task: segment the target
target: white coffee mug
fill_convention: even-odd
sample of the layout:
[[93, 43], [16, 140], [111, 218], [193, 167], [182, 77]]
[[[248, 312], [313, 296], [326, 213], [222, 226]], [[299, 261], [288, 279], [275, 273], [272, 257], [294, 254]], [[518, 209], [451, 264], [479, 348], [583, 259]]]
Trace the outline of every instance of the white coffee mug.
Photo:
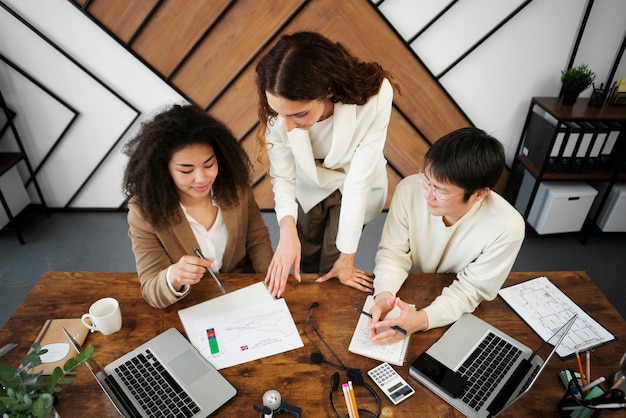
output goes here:
[[104, 335], [108, 335], [116, 332], [120, 330], [122, 325], [122, 319], [121, 312], [118, 301], [113, 298], [108, 297], [96, 301], [89, 307], [89, 313], [83, 314], [81, 318], [84, 325], [92, 331], [90, 332], [99, 331]]

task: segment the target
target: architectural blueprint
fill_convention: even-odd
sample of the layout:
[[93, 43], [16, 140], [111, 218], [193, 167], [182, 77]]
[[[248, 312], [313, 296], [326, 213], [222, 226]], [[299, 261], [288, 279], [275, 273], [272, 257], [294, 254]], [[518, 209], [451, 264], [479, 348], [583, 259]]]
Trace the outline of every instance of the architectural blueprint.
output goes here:
[[551, 282], [543, 276], [501, 289], [499, 295], [544, 341], [548, 341], [574, 314], [578, 314], [578, 318], [560, 346], [557, 350], [557, 354], [563, 359], [574, 354], [600, 345], [615, 339], [614, 335], [592, 318]]

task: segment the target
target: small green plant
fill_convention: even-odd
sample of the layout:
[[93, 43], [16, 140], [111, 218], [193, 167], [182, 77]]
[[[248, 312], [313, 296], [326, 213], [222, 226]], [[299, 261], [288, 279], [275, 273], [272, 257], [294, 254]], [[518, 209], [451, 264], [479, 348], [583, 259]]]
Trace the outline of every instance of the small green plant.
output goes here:
[[[90, 345], [75, 357], [67, 360], [62, 369], [57, 366], [45, 380], [42, 376], [42, 372], [34, 372], [33, 368], [41, 364], [41, 356], [48, 351], [41, 348], [40, 343], [33, 343], [31, 351], [23, 359], [19, 368], [7, 365], [0, 365], [0, 415], [4, 418], [8, 417], [25, 418], [44, 418], [51, 412], [53, 407], [54, 395], [63, 389], [58, 385], [66, 385], [72, 381], [68, 376], [76, 374], [75, 368], [83, 364], [92, 356], [94, 348]], [[0, 350], [0, 357], [17, 345], [11, 344]]]
[[592, 85], [595, 80], [596, 74], [589, 69], [587, 64], [581, 64], [581, 65], [567, 69], [561, 71], [561, 78], [563, 93], [570, 94], [579, 94], [587, 88]]

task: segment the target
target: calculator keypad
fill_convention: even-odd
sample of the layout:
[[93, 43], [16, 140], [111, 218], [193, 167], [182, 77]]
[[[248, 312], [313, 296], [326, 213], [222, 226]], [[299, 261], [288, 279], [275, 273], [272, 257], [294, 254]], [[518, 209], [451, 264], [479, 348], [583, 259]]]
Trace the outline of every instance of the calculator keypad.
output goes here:
[[385, 394], [390, 399], [394, 405], [414, 394], [414, 390], [408, 384], [389, 364], [385, 362], [374, 368], [368, 371], [368, 375]]

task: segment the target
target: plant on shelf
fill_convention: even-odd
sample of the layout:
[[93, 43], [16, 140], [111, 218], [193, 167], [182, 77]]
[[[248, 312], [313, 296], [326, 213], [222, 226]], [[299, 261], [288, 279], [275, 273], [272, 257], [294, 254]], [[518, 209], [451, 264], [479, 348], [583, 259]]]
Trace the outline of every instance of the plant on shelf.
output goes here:
[[595, 80], [596, 74], [588, 68], [588, 64], [581, 64], [578, 66], [569, 68], [561, 71], [561, 76], [563, 99], [563, 105], [573, 105], [575, 102], [579, 94], [593, 84]]
[[[75, 368], [83, 364], [92, 356], [94, 348], [90, 345], [75, 357], [67, 360], [62, 369], [57, 366], [45, 380], [42, 376], [42, 371], [34, 372], [33, 368], [41, 364], [41, 355], [45, 354], [48, 350], [42, 348], [39, 343], [33, 343], [31, 351], [23, 358], [22, 363], [18, 368], [7, 365], [0, 365], [0, 416], [4, 418], [8, 417], [25, 418], [42, 418], [50, 416], [53, 411], [54, 395], [63, 389], [59, 386], [68, 384], [72, 381], [68, 376], [76, 374]], [[7, 344], [0, 352], [1, 357], [18, 344]]]

